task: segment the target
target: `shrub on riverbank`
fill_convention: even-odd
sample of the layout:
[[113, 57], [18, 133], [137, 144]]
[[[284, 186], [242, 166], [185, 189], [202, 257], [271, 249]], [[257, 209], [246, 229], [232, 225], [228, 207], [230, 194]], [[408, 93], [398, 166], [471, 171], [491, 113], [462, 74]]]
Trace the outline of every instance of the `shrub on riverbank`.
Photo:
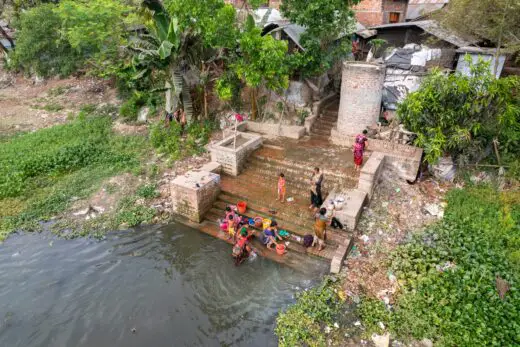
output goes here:
[[275, 332], [279, 339], [279, 344], [281, 347], [298, 346], [325, 346], [325, 336], [322, 331], [326, 326], [330, 327], [334, 325], [339, 315], [345, 301], [339, 281], [334, 281], [330, 278], [326, 278], [320, 286], [311, 289], [298, 294], [297, 302], [278, 316]]
[[213, 127], [212, 123], [208, 121], [202, 123], [194, 122], [187, 126], [184, 132], [179, 124], [173, 121], [169, 127], [165, 127], [163, 122], [158, 122], [151, 126], [150, 140], [153, 146], [159, 152], [169, 155], [172, 159], [177, 160], [188, 156], [201, 154], [204, 150], [204, 146], [208, 143]]
[[113, 133], [111, 120], [107, 117], [96, 117], [84, 114], [70, 123], [12, 137], [4, 142], [0, 148], [0, 241], [15, 230], [35, 230], [40, 229], [39, 221], [45, 221], [62, 212], [75, 200], [87, 197], [98, 189], [103, 180], [119, 173], [132, 170], [140, 166], [140, 156], [149, 149], [147, 138], [140, 136], [121, 136]]
[[391, 311], [384, 309], [384, 304], [376, 300], [364, 300], [359, 311], [368, 332], [381, 332], [377, 322], [382, 322], [397, 338], [432, 339], [440, 346], [471, 346], [484, 345], [511, 346], [520, 344], [520, 293], [519, 288], [520, 250], [520, 192], [500, 192], [489, 186], [469, 186], [463, 189], [454, 190], [448, 194], [448, 207], [443, 221], [426, 229], [423, 233], [415, 235], [411, 242], [398, 248], [392, 259], [392, 267], [400, 282], [401, 291]]

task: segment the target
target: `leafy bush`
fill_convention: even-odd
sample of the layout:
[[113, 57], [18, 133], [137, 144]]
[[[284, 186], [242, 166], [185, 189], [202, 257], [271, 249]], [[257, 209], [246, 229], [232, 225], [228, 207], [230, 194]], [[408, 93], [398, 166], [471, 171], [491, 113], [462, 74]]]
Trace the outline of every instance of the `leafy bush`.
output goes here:
[[186, 137], [184, 137], [181, 127], [178, 123], [172, 122], [169, 127], [165, 127], [164, 123], [160, 122], [152, 124], [150, 136], [152, 146], [156, 148], [160, 153], [164, 153], [170, 155], [172, 159], [177, 160], [188, 156], [202, 154], [205, 150], [204, 146], [208, 143], [213, 126], [211, 122], [197, 123], [196, 122], [189, 124], [185, 130]]
[[509, 161], [514, 160], [520, 153], [520, 99], [518, 95], [520, 88], [520, 77], [511, 77], [496, 79], [489, 70], [489, 63], [481, 62], [470, 65], [472, 76], [466, 76], [459, 72], [447, 74], [437, 70], [425, 79], [418, 91], [411, 94], [398, 106], [398, 117], [408, 130], [418, 134], [416, 144], [424, 148], [427, 162], [434, 163], [446, 153], [453, 155], [462, 163], [482, 160], [486, 153], [492, 153], [493, 141], [498, 139], [500, 152], [504, 160]]
[[[520, 214], [520, 194], [516, 192], [498, 192], [493, 187], [478, 186], [452, 191], [448, 196], [448, 206], [444, 220], [415, 236], [409, 244], [399, 247], [393, 257], [392, 266], [402, 285], [402, 293], [397, 299], [393, 312], [374, 307], [379, 304], [372, 301], [366, 302], [360, 311], [362, 317], [370, 328], [375, 321], [382, 321], [399, 337], [427, 338], [435, 339], [438, 346], [512, 346], [520, 344], [520, 297], [519, 284]], [[503, 280], [511, 287], [499, 297], [504, 286], [497, 284]]]
[[120, 65], [121, 52], [120, 47], [126, 43], [128, 34], [125, 24], [133, 23], [134, 18], [131, 14], [132, 8], [116, 0], [101, 0], [79, 1], [65, 0], [55, 4], [44, 4], [30, 9], [21, 13], [17, 35], [17, 45], [12, 58], [12, 67], [24, 70], [29, 73], [35, 72], [45, 77], [55, 75], [67, 76], [79, 69], [87, 67], [96, 74], [104, 77], [113, 76]]
[[286, 311], [279, 314], [277, 318], [277, 324], [275, 332], [279, 339], [279, 346], [325, 346], [325, 338], [321, 330], [325, 325], [332, 325], [339, 314], [344, 303], [344, 298], [342, 295], [342, 290], [338, 283], [327, 277], [320, 286], [311, 289], [298, 294], [297, 301], [294, 305], [290, 306]]
[[135, 91], [129, 99], [122, 104], [119, 111], [120, 115], [128, 121], [136, 121], [138, 116], [139, 111], [142, 107], [146, 106], [151, 109], [151, 113], [155, 113], [155, 112], [159, 105], [161, 105], [163, 101], [162, 97], [157, 93], [151, 93], [141, 92]]
[[17, 36], [16, 49], [13, 53], [11, 58], [11, 67], [24, 70], [27, 72], [34, 72], [39, 75], [45, 77], [53, 75], [59, 75], [66, 76], [77, 70], [83, 61], [80, 55], [72, 47], [60, 34], [61, 23], [61, 19], [55, 11], [57, 5], [49, 4], [45, 4], [21, 13]]

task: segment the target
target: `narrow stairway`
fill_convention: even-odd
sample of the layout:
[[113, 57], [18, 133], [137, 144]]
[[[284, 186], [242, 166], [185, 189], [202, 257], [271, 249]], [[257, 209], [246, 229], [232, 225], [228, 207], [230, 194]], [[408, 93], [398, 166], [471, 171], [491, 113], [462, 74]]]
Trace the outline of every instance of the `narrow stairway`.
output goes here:
[[318, 118], [314, 123], [311, 129], [311, 136], [315, 137], [319, 137], [326, 138], [330, 137], [332, 128], [336, 125], [338, 118], [339, 100], [336, 98], [334, 98], [324, 107], [320, 114]]

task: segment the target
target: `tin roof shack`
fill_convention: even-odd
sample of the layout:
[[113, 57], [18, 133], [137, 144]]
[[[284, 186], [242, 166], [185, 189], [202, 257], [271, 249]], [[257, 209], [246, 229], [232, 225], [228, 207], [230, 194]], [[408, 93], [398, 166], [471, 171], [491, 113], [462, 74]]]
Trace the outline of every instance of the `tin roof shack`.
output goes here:
[[[468, 63], [466, 60], [466, 56], [469, 55], [473, 63], [477, 63], [481, 59], [486, 62], [490, 62], [489, 70], [492, 74], [494, 70], [496, 65], [496, 49], [492, 48], [470, 47], [461, 47], [456, 51], [458, 55], [458, 59], [457, 66], [456, 70], [466, 75], [470, 76], [470, 68]], [[496, 78], [500, 78], [506, 59], [506, 55], [499, 55], [498, 60], [497, 71], [495, 72]]]
[[386, 74], [383, 86], [383, 96], [382, 100], [384, 109], [389, 112], [390, 119], [397, 108], [397, 104], [405, 98], [408, 94], [417, 90], [427, 73], [428, 69], [434, 66], [442, 67], [442, 50], [437, 48], [431, 48], [424, 46], [413, 44], [409, 44], [401, 48], [395, 49], [383, 59], [386, 66]]

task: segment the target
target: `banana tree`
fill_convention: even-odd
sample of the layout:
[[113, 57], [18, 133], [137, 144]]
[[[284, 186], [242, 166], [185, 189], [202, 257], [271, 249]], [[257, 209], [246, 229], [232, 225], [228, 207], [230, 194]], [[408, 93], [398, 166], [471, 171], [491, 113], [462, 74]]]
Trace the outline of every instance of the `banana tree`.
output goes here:
[[167, 71], [168, 76], [164, 89], [166, 93], [166, 112], [172, 112], [182, 107], [185, 112], [188, 122], [193, 118], [193, 106], [189, 88], [186, 77], [186, 73], [191, 66], [195, 66], [199, 61], [196, 54], [202, 51], [202, 44], [199, 35], [191, 30], [181, 30], [177, 18], [171, 17], [159, 0], [144, 0], [142, 4], [152, 14], [152, 24], [148, 33], [136, 38], [133, 45], [130, 49], [137, 53], [133, 56], [133, 64], [138, 72], [133, 78], [137, 79], [142, 78], [157, 69]]

